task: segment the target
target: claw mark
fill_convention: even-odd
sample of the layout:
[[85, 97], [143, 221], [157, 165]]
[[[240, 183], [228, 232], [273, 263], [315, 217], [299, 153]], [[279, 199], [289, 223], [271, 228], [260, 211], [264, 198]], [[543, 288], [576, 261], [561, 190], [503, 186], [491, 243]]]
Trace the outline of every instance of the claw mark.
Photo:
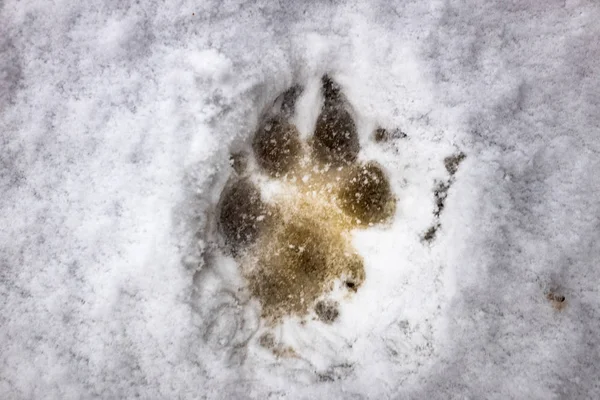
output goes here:
[[438, 182], [434, 189], [434, 195], [435, 203], [433, 213], [435, 220], [434, 224], [427, 230], [423, 236], [423, 241], [430, 243], [435, 239], [437, 232], [441, 226], [439, 219], [444, 208], [449, 189], [454, 181], [454, 176], [457, 171], [460, 164], [467, 156], [461, 152], [455, 155], [444, 158], [444, 165], [450, 177], [446, 182]]
[[340, 87], [327, 76], [322, 79], [323, 85], [324, 105], [318, 118], [312, 144], [315, 155], [318, 160], [324, 163], [330, 163], [335, 166], [352, 163], [356, 160], [360, 147], [357, 130], [355, 123], [342, 96]]
[[282, 94], [282, 98], [281, 111], [282, 115], [288, 117], [293, 115], [295, 107], [296, 102], [298, 98], [302, 93], [303, 89], [300, 85], [295, 85]]

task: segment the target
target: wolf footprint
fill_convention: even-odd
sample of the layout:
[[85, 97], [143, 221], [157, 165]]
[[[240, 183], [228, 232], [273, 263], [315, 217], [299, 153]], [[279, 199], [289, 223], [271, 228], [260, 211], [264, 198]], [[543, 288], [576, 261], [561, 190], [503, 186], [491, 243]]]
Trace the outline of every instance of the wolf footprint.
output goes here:
[[[261, 304], [263, 318], [274, 322], [285, 316], [294, 315], [302, 317], [314, 312], [320, 320], [330, 323], [337, 319], [338, 310], [330, 307], [325, 314], [323, 305], [337, 305], [325, 299], [338, 280], [344, 283], [341, 288], [351, 295], [359, 290], [365, 278], [363, 259], [350, 244], [350, 234], [353, 229], [362, 229], [389, 221], [395, 212], [395, 201], [387, 176], [381, 166], [374, 162], [363, 163], [358, 161], [360, 145], [356, 124], [352, 116], [352, 110], [339, 85], [326, 74], [321, 81], [324, 101], [311, 138], [305, 143], [291, 120], [301, 88], [295, 86], [281, 95], [275, 102], [275, 106], [264, 115], [255, 133], [248, 156], [233, 155], [233, 164], [237, 174], [221, 193], [218, 216], [219, 230], [226, 250], [237, 259], [251, 295]], [[272, 183], [276, 190], [269, 189], [269, 196], [265, 196], [264, 182]]]

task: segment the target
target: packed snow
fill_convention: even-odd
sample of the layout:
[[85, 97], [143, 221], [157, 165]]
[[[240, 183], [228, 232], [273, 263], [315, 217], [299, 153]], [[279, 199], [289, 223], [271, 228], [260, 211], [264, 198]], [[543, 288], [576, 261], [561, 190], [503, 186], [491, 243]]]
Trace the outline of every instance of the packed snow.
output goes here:
[[[493, 398], [497, 399], [600, 398], [600, 268], [600, 38], [600, 4], [592, 0], [300, 2], [241, 1], [169, 2], [50, 2], [6, 0], [0, 8], [0, 399], [176, 398], [243, 399]], [[333, 291], [340, 316], [331, 324], [312, 317], [290, 316], [272, 325], [261, 316], [260, 303], [247, 293], [238, 261], [220, 249], [214, 221], [221, 192], [234, 172], [229, 157], [250, 144], [265, 108], [292, 85], [303, 86], [293, 121], [305, 141], [311, 138], [322, 101], [319, 82], [329, 73], [340, 85], [353, 110], [360, 141], [359, 161], [375, 161], [384, 169], [397, 202], [391, 222], [352, 231], [352, 245], [364, 259], [365, 281], [352, 297]], [[279, 184], [254, 176], [266, 199]], [[373, 132], [381, 126], [391, 134], [385, 141], [374, 140]], [[463, 154], [455, 168], [448, 167], [450, 158]]]

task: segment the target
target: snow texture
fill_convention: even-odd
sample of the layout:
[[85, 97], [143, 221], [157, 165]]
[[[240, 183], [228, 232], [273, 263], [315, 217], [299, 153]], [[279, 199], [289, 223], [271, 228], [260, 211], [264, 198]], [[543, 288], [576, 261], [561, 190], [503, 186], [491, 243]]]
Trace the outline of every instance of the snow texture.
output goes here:
[[[487, 398], [492, 399], [600, 398], [600, 268], [600, 24], [600, 4], [592, 0], [299, 2], [257, 0], [52, 2], [5, 0], [0, 5], [0, 399], [182, 398], [245, 399]], [[319, 105], [319, 77], [330, 72], [341, 85], [356, 114], [363, 160], [375, 160], [384, 166], [399, 204], [392, 225], [355, 232], [354, 244], [365, 259], [365, 285], [350, 300], [340, 300], [340, 317], [334, 324], [290, 319], [271, 329], [262, 320], [255, 300], [243, 296], [243, 280], [234, 261], [220, 254], [207, 261], [211, 220], [218, 197], [231, 171], [227, 155], [250, 141], [263, 109], [292, 84], [305, 85], [295, 121], [304, 138], [311, 135]], [[259, 334], [270, 331], [274, 340], [294, 349], [296, 357], [278, 357], [259, 344]], [[370, 134], [378, 125], [407, 134], [383, 145], [374, 142]], [[436, 223], [434, 190], [439, 183], [450, 182], [443, 209]], [[444, 158], [462, 152], [467, 156], [452, 179], [444, 167]], [[439, 222], [434, 240], [423, 241], [423, 234]]]

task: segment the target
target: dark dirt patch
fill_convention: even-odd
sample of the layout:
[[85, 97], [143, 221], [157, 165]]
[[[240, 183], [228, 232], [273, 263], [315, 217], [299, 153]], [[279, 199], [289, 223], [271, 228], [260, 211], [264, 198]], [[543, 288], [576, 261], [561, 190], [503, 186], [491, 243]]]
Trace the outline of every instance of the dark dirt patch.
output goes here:
[[566, 305], [566, 298], [564, 295], [560, 294], [558, 290], [550, 290], [546, 295], [547, 300], [551, 302], [552, 305], [556, 310], [561, 311]]
[[454, 175], [457, 171], [460, 164], [467, 156], [461, 152], [455, 155], [444, 158], [444, 164], [447, 171], [450, 175], [450, 177], [447, 182], [437, 182], [434, 188], [434, 199], [435, 201], [433, 213], [436, 221], [425, 233], [422, 239], [426, 242], [431, 242], [435, 240], [437, 233], [441, 226], [439, 219], [445, 207], [445, 203], [447, 198], [449, 189], [454, 181]]
[[347, 289], [352, 291], [355, 292], [356, 292], [356, 283], [354, 281], [350, 280], [346, 280], [344, 283]]
[[437, 232], [440, 226], [440, 224], [439, 223], [432, 226], [427, 230], [423, 236], [423, 240], [427, 242], [431, 242], [436, 239]]
[[400, 129], [390, 130], [385, 129], [380, 127], [381, 128], [377, 128], [373, 134], [373, 140], [378, 143], [383, 143], [398, 139], [402, 139], [407, 137], [406, 133], [402, 132]]
[[445, 201], [447, 197], [449, 188], [450, 188], [450, 183], [439, 182], [436, 186], [434, 190], [434, 194], [435, 204], [433, 213], [435, 217], [439, 217], [441, 214], [445, 206]]
[[455, 155], [451, 156], [450, 156], [444, 159], [444, 164], [446, 169], [448, 173], [452, 176], [456, 173], [460, 164], [466, 157], [467, 156], [463, 153], [461, 152]]

